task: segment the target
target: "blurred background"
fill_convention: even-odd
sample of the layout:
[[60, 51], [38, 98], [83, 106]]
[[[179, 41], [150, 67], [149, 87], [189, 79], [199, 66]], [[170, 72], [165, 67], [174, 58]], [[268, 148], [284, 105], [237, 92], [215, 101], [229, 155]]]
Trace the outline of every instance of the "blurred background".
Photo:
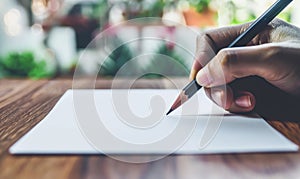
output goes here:
[[[113, 77], [127, 61], [144, 54], [151, 54], [141, 60], [121, 75], [128, 76], [137, 74], [140, 69], [154, 70], [172, 76], [187, 76], [193, 59], [197, 34], [206, 29], [248, 22], [253, 20], [276, 0], [140, 0], [0, 0], [0, 78], [14, 77], [33, 78], [51, 78], [59, 76], [72, 76], [79, 60], [79, 72], [83, 75], [98, 73], [103, 77]], [[295, 1], [278, 16], [283, 19], [296, 25], [300, 26], [300, 13], [295, 7], [300, 7], [299, 1]], [[177, 63], [170, 63], [163, 58], [159, 59], [154, 54], [161, 54]], [[105, 32], [105, 38], [97, 38], [101, 32]], [[160, 77], [154, 74], [147, 77]], [[137, 18], [145, 18], [140, 20], [131, 20]], [[130, 39], [144, 39], [132, 41]]]

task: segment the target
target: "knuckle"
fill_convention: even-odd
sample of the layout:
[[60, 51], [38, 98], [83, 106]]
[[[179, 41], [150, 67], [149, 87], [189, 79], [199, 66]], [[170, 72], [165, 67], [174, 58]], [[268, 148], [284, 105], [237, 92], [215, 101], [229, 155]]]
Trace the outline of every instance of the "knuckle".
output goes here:
[[278, 45], [272, 45], [267, 47], [265, 52], [267, 53], [264, 53], [264, 58], [262, 59], [269, 60], [267, 61], [276, 59], [281, 56], [282, 53], [281, 52], [283, 51], [283, 47], [282, 47]]
[[209, 36], [209, 32], [207, 31], [203, 31], [205, 32], [202, 32], [198, 35], [197, 35], [196, 39], [197, 37], [196, 41], [197, 39], [197, 43], [200, 43], [204, 41], [204, 39], [205, 41], [208, 36]]
[[285, 24], [286, 23], [282, 20], [278, 18], [274, 18], [269, 24], [269, 26], [273, 27], [274, 29], [280, 26]]
[[220, 63], [223, 69], [231, 70], [229, 69], [233, 68], [231, 67], [237, 64], [238, 62], [236, 57], [236, 53], [232, 50], [229, 50], [225, 49], [227, 50], [222, 50], [219, 52], [220, 58]]

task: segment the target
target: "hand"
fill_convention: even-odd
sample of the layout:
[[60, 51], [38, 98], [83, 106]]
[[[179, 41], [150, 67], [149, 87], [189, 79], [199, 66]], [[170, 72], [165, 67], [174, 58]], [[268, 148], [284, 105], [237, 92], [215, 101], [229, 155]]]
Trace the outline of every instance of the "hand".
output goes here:
[[237, 26], [221, 28], [206, 32], [198, 37], [197, 44], [196, 58], [193, 64], [189, 79], [196, 79], [199, 84], [204, 87], [207, 94], [216, 104], [232, 112], [248, 112], [254, 109], [256, 102], [255, 96], [251, 93], [247, 91], [237, 91], [235, 95], [232, 90], [228, 85], [225, 90], [224, 85], [233, 81], [236, 79], [254, 75], [262, 77], [271, 84], [292, 95], [300, 97], [300, 29], [276, 18], [269, 25], [266, 30], [257, 35], [246, 47], [224, 48], [227, 46], [251, 24], [246, 24]]

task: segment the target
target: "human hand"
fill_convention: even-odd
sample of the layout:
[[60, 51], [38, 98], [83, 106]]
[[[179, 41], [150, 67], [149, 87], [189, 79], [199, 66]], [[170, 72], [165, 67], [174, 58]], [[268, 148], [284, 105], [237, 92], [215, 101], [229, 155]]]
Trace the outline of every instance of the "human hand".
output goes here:
[[237, 79], [252, 76], [257, 76], [261, 77], [274, 86], [291, 95], [300, 97], [300, 29], [281, 20], [276, 19], [271, 22], [267, 28], [253, 39], [245, 47], [225, 48], [251, 24], [246, 24], [237, 26], [221, 28], [206, 32], [197, 38], [197, 45], [196, 58], [193, 64], [189, 79], [196, 79], [199, 84], [204, 87], [207, 94], [215, 103], [227, 110], [234, 112], [248, 112], [254, 109], [256, 102], [255, 96], [250, 91], [233, 91], [228, 85], [224, 89], [224, 85], [229, 83]]

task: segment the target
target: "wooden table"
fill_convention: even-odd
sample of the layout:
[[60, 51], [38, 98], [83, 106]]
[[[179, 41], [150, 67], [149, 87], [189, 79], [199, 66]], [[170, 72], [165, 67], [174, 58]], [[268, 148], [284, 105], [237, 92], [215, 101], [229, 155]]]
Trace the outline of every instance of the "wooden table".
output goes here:
[[[72, 87], [72, 79], [67, 79], [39, 80], [27, 80], [5, 79], [0, 80], [0, 178], [5, 179], [28, 178], [70, 178], [74, 179], [79, 178], [127, 178], [131, 179], [138, 178], [152, 179], [161, 178], [186, 178], [184, 179], [196, 178], [300, 178], [300, 153], [280, 153], [236, 154], [214, 155], [172, 155], [157, 161], [141, 164], [133, 164], [121, 162], [105, 156], [75, 155], [65, 155], [57, 156], [53, 155], [43, 156], [13, 156], [8, 153], [8, 148], [16, 141], [40, 121], [44, 118], [66, 90]], [[270, 122], [270, 124], [294, 142], [300, 145], [300, 128], [299, 124], [292, 123]], [[174, 87], [171, 83], [166, 80], [140, 80], [133, 86], [137, 88], [170, 88]], [[97, 88], [109, 88], [111, 84], [111, 80], [99, 79], [96, 85]], [[121, 88], [126, 87], [126, 80], [119, 80], [116, 85]], [[181, 85], [185, 84], [186, 80], [182, 79], [176, 79]], [[80, 83], [84, 89], [86, 83], [84, 79]], [[137, 156], [126, 156], [129, 157], [139, 157]]]

